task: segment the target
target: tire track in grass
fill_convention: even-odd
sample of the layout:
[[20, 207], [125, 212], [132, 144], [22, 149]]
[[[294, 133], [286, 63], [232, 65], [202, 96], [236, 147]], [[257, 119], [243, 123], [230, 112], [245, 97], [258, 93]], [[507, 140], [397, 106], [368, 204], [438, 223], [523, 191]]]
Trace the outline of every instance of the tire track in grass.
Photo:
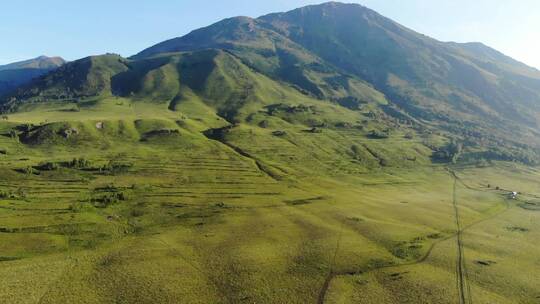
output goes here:
[[[418, 265], [423, 263], [430, 257], [436, 246], [457, 236], [463, 232], [480, 224], [493, 219], [508, 211], [511, 207], [507, 200], [505, 198], [505, 207], [503, 210], [463, 227], [455, 233], [451, 234], [432, 243], [424, 255], [417, 260], [400, 264], [391, 264], [365, 270], [358, 270], [358, 269], [347, 271], [331, 272], [328, 276], [320, 290], [317, 304], [323, 304], [331, 282], [335, 278], [339, 276], [356, 275], [366, 274], [372, 272], [385, 269], [395, 268]], [[468, 189], [476, 191], [486, 191], [484, 190], [475, 188], [465, 184], [453, 171], [448, 170], [454, 179], [454, 186], [457, 181]], [[469, 281], [466, 280], [467, 299], [468, 303], [472, 303], [472, 296], [470, 289]], [[460, 302], [461, 304], [461, 297]]]
[[319, 304], [323, 304], [325, 300], [327, 292], [329, 288], [331, 282], [335, 276], [339, 274], [339, 272], [335, 272], [334, 269], [338, 253], [339, 253], [340, 245], [342, 237], [343, 231], [343, 224], [341, 224], [340, 230], [338, 236], [337, 243], [336, 241], [336, 246], [333, 257], [329, 272], [324, 281], [323, 286], [320, 291], [318, 296], [318, 300], [317, 303]]
[[[194, 261], [187, 256], [176, 246], [163, 239], [161, 236], [151, 238], [157, 241], [163, 245], [169, 250], [173, 252], [179, 258], [195, 271], [197, 273], [207, 280], [208, 283], [213, 285], [214, 287], [218, 287], [219, 282], [211, 276], [209, 276], [207, 271], [198, 266]], [[216, 288], [216, 292], [221, 298], [226, 299], [227, 295]]]
[[460, 218], [459, 209], [457, 201], [457, 178], [454, 173], [450, 171], [452, 175], [454, 180], [453, 185], [453, 206], [455, 218], [455, 222], [457, 231], [456, 233], [457, 251], [456, 274], [456, 282], [460, 304], [472, 303], [472, 298], [470, 292], [470, 287], [468, 283], [468, 275], [466, 269], [465, 262], [466, 264], [463, 243], [463, 231]]
[[78, 266], [79, 262], [79, 258], [75, 258], [72, 256], [67, 256], [66, 259], [70, 261], [68, 262], [71, 264], [66, 265], [66, 268], [53, 280], [48, 284], [44, 291], [39, 298], [36, 303], [39, 304], [43, 304], [46, 299], [51, 293], [58, 284], [70, 273]]
[[463, 181], [459, 178], [455, 172], [449, 169], [450, 174], [454, 177], [453, 194], [453, 205], [455, 213], [456, 224], [457, 230], [457, 255], [458, 259], [456, 264], [457, 270], [456, 275], [458, 286], [458, 290], [461, 304], [473, 303], [473, 299], [470, 284], [464, 248], [463, 243], [463, 233], [464, 229], [462, 229], [461, 221], [459, 213], [459, 209], [457, 199], [457, 184], [458, 182], [468, 189], [473, 190], [481, 191], [483, 190], [476, 189], [468, 185]]

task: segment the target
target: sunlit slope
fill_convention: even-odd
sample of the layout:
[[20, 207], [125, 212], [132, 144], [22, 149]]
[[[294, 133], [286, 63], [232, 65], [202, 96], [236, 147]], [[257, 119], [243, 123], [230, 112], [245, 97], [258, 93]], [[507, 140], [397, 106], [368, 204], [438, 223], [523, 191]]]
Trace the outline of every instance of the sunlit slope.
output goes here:
[[[361, 109], [352, 110], [331, 101], [316, 99], [297, 90], [294, 86], [275, 81], [243, 64], [241, 60], [227, 52], [216, 50], [168, 54], [135, 61], [122, 59], [113, 55], [87, 59], [71, 64], [50, 75], [51, 79], [59, 78], [42, 88], [43, 81], [35, 83], [38, 95], [15, 101], [11, 105], [19, 111], [9, 115], [9, 122], [31, 123], [16, 130], [22, 143], [34, 145], [46, 144], [50, 146], [66, 144], [91, 146], [97, 142], [113, 142], [117, 139], [135, 142], [145, 137], [145, 132], [136, 132], [133, 126], [139, 121], [156, 120], [167, 122], [168, 126], [157, 127], [153, 131], [178, 130], [194, 137], [219, 141], [242, 153], [252, 154], [262, 166], [267, 166], [278, 177], [289, 175], [288, 169], [308, 175], [315, 167], [330, 173], [337, 167], [346, 168], [352, 163], [351, 171], [362, 171], [387, 166], [412, 166], [429, 163], [432, 151], [428, 146], [436, 138], [429, 134], [417, 134], [417, 130], [409, 126], [400, 126], [397, 121], [380, 110], [378, 102], [364, 103]], [[64, 82], [67, 71], [84, 72], [79, 70], [88, 60], [92, 62], [86, 75], [75, 82]], [[71, 92], [71, 96], [57, 96], [42, 101], [44, 94], [55, 91]], [[87, 92], [88, 88], [94, 90], [93, 96]], [[443, 140], [434, 145], [444, 146]], [[96, 82], [96, 75], [100, 75], [100, 81]]]
[[228, 50], [241, 59], [247, 65], [272, 78], [287, 82], [306, 92], [318, 97], [337, 101], [354, 108], [358, 107], [361, 102], [374, 102], [387, 103], [383, 95], [375, 90], [368, 84], [360, 79], [343, 73], [333, 65], [329, 65], [307, 49], [271, 29], [266, 28], [266, 23], [246, 17], [229, 18], [205, 28], [194, 31], [184, 37], [178, 38], [163, 42], [140, 53], [133, 58], [143, 58], [161, 53], [198, 50], [211, 48]]
[[448, 132], [448, 137], [464, 142], [475, 160], [481, 158], [511, 160], [514, 154], [522, 161], [537, 159], [540, 88], [540, 72], [479, 43], [462, 44], [441, 42], [411, 30], [360, 5], [331, 2], [326, 4], [310, 6], [283, 13], [270, 14], [256, 19], [241, 17], [228, 19], [192, 32], [185, 36], [162, 42], [139, 53], [135, 58], [142, 58], [172, 51], [188, 51], [207, 48], [225, 49], [233, 53], [246, 64], [272, 78], [292, 83], [300, 89], [320, 98], [336, 101], [345, 106], [355, 108], [365, 100], [380, 100], [380, 96], [365, 88], [373, 88], [385, 94], [390, 106], [384, 109], [393, 116], [419, 124], [425, 128]]

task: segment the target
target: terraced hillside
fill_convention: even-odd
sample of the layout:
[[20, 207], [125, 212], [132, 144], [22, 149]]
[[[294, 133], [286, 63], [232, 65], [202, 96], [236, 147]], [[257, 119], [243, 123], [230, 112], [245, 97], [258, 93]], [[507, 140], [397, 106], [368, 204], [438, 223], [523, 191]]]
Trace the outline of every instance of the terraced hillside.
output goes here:
[[[534, 301], [536, 295], [534, 257], [538, 237], [537, 186], [538, 170], [496, 162], [486, 168], [456, 167], [457, 185], [445, 164], [432, 165], [427, 141], [438, 142], [438, 136], [417, 134], [414, 130], [393, 129], [387, 139], [374, 136], [369, 130], [379, 124], [359, 113], [298, 95], [303, 105], [259, 105], [249, 123], [230, 125], [197, 97], [176, 105], [182, 111], [171, 111], [168, 103], [143, 103], [115, 97], [84, 101], [77, 111], [66, 111], [71, 105], [37, 106], [33, 110], [9, 115], [2, 125], [0, 233], [1, 281], [0, 300], [9, 303], [156, 303], [243, 303], [380, 303], [427, 302], [454, 303], [459, 291], [454, 280], [463, 276], [474, 302], [506, 303]], [[505, 197], [511, 188], [528, 194], [513, 202]], [[325, 126], [309, 126], [306, 117], [327, 119]], [[458, 233], [463, 262], [458, 263]], [[368, 120], [362, 128], [353, 127], [362, 119]], [[454, 217], [454, 204], [459, 209], [459, 219]], [[455, 268], [467, 270], [459, 277]]]

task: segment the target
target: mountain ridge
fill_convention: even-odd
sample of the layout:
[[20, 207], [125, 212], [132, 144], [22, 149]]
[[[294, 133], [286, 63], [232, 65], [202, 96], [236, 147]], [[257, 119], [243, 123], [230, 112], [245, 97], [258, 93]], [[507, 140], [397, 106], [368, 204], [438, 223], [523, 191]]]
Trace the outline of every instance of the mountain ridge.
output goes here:
[[[249, 21], [254, 24], [278, 35], [303, 50], [308, 50], [311, 57], [322, 59], [326, 65], [334, 66], [371, 84], [388, 96], [394, 96], [394, 102], [406, 111], [417, 115], [438, 117], [442, 114], [452, 117], [460, 117], [463, 111], [467, 115], [489, 115], [494, 118], [485, 121], [493, 127], [504, 123], [506, 128], [516, 128], [516, 121], [520, 126], [525, 120], [525, 127], [538, 127], [538, 104], [539, 96], [536, 71], [490, 48], [472, 44], [460, 44], [441, 42], [411, 30], [361, 5], [331, 2], [326, 4], [309, 6], [283, 13], [270, 14]], [[249, 63], [250, 59], [259, 54], [259, 50], [246, 49], [242, 35], [237, 35], [239, 40], [232, 44], [221, 30], [216, 32], [214, 28], [227, 28], [226, 24], [220, 22], [193, 32], [185, 36], [166, 41], [143, 51], [136, 56], [148, 56], [159, 51], [192, 51], [189, 41], [205, 38], [205, 47], [228, 48]], [[506, 61], [502, 64], [484, 56], [473, 56], [480, 50], [484, 53], [489, 53], [498, 60], [502, 58]], [[518, 93], [526, 104], [509, 101]], [[297, 85], [306, 85], [302, 88], [310, 90], [306, 82], [296, 81]], [[529, 111], [530, 105], [536, 108], [534, 116]], [[303, 66], [303, 75], [310, 69]], [[243, 29], [239, 27], [236, 32], [243, 33]], [[247, 41], [253, 45], [252, 36]]]
[[[184, 86], [182, 78], [196, 73], [192, 67], [199, 65], [202, 72], [214, 65], [213, 59], [203, 54], [211, 50], [224, 51], [250, 69], [282, 85], [290, 86], [309, 97], [345, 107], [354, 111], [367, 112], [415, 125], [418, 130], [440, 133], [449, 140], [462, 142], [471, 147], [471, 153], [481, 150], [484, 156], [504, 146], [512, 151], [496, 152], [509, 159], [522, 148], [533, 154], [540, 148], [540, 72], [481, 43], [468, 43], [442, 42], [411, 30], [361, 5], [331, 2], [319, 5], [312, 5], [287, 12], [268, 14], [258, 18], [233, 17], [152, 46], [129, 58], [97, 56], [87, 69], [80, 59], [22, 88], [3, 101], [3, 108], [12, 111], [29, 100], [33, 103], [46, 102], [47, 96], [57, 100], [119, 95], [142, 102], [160, 99], [174, 108], [175, 100], [181, 99], [183, 89], [197, 87], [214, 88], [203, 83]], [[232, 103], [227, 111], [215, 110], [223, 118], [236, 123], [246, 122], [230, 113], [240, 113], [242, 105]], [[117, 81], [123, 72], [142, 87], [134, 86], [126, 81]], [[200, 81], [210, 80], [220, 84], [224, 76], [219, 74], [213, 78], [194, 78]], [[229, 65], [231, 74], [240, 66]], [[78, 79], [79, 83], [65, 82], [66, 79]], [[175, 58], [182, 58], [182, 64], [174, 63]], [[208, 91], [197, 92], [203, 97]], [[202, 62], [195, 58], [205, 58]]]

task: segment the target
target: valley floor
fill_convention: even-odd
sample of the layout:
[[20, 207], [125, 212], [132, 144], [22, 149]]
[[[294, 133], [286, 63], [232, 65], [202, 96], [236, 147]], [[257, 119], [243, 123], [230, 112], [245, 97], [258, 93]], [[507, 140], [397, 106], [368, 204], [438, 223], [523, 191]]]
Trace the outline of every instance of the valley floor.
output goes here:
[[[13, 171], [34, 160], [10, 159], [2, 160], [1, 187], [12, 191], [14, 197], [2, 199], [0, 209], [0, 303], [13, 303], [456, 303], [460, 297], [460, 288], [466, 288], [464, 303], [535, 303], [540, 295], [536, 288], [540, 274], [537, 259], [540, 235], [537, 180], [539, 171], [501, 164], [493, 168], [456, 168], [456, 187], [453, 175], [442, 167], [424, 167], [413, 171], [395, 169], [342, 180], [309, 178], [293, 181], [277, 181], [262, 172], [248, 159], [225, 149], [204, 155], [188, 152], [175, 155], [127, 154], [94, 156], [93, 163], [116, 158], [134, 165], [124, 172], [111, 174], [71, 170], [43, 171], [38, 175]], [[502, 189], [515, 189], [525, 193], [517, 200], [506, 199], [507, 190], [495, 190], [496, 185]], [[461, 254], [458, 249], [454, 197], [459, 213]], [[122, 196], [104, 208], [104, 196], [122, 192]], [[457, 266], [459, 253], [463, 264]]]

